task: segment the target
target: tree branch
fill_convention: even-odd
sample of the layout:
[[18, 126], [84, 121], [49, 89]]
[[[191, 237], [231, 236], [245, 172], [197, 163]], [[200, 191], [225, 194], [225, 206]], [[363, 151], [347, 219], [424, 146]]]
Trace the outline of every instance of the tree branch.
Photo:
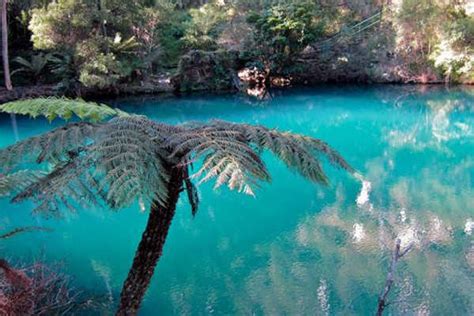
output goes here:
[[26, 227], [21, 227], [14, 229], [11, 231], [0, 235], [0, 239], [7, 239], [16, 235], [20, 233], [26, 232], [41, 231], [50, 232], [53, 230], [48, 228], [36, 226], [28, 226]]
[[386, 279], [384, 289], [380, 295], [378, 301], [378, 306], [376, 314], [377, 316], [381, 316], [385, 308], [390, 304], [387, 300], [387, 298], [392, 288], [394, 281], [394, 277], [396, 270], [396, 266], [399, 260], [409, 252], [413, 247], [414, 243], [412, 242], [400, 253], [401, 245], [401, 240], [397, 238], [395, 248], [393, 252], [392, 257], [391, 263]]

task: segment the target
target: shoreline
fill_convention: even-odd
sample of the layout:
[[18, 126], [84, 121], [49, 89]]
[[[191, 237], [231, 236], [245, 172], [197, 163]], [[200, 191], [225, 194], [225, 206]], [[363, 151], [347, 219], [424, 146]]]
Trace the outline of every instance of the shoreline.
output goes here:
[[[247, 94], [235, 89], [222, 89], [218, 90], [212, 89], [204, 90], [206, 89], [185, 91], [179, 91], [171, 87], [166, 88], [158, 86], [154, 88], [149, 86], [131, 85], [122, 85], [114, 91], [107, 90], [87, 89], [76, 95], [70, 95], [56, 91], [55, 85], [46, 85], [22, 86], [15, 87], [10, 91], [3, 87], [0, 88], [0, 104], [17, 100], [23, 99], [45, 97], [64, 97], [94, 99], [112, 99], [124, 97], [155, 96], [166, 96], [177, 97], [205, 93], [213, 95], [228, 94]], [[474, 82], [452, 84], [441, 81], [427, 82], [365, 82], [355, 81], [333, 82], [329, 81], [325, 82], [322, 81], [309, 84], [299, 83], [292, 84], [286, 87], [270, 87], [268, 91], [277, 90], [288, 90], [304, 88], [314, 88], [337, 85], [344, 86], [372, 86], [376, 85], [381, 86], [387, 85], [400, 86], [420, 86], [433, 87], [437, 86], [456, 87], [463, 86], [470, 87], [474, 87]]]

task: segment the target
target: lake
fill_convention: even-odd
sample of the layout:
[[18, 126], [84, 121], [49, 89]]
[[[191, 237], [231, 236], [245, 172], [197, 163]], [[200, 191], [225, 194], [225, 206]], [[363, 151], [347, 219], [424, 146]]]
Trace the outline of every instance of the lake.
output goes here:
[[[200, 208], [194, 219], [185, 196], [181, 200], [151, 286], [142, 305], [141, 315], [205, 315], [216, 314], [295, 315], [374, 314], [377, 308], [377, 298], [384, 286], [396, 238], [400, 239], [402, 248], [412, 244], [412, 250], [400, 260], [387, 310], [395, 314], [442, 315], [472, 315], [474, 306], [474, 87], [408, 86], [323, 86], [318, 88], [273, 91], [271, 99], [260, 101], [237, 95], [197, 95], [177, 97], [153, 97], [116, 99], [108, 102], [126, 111], [146, 115], [155, 120], [173, 124], [189, 121], [217, 119], [263, 125], [317, 137], [329, 143], [363, 176], [358, 179], [325, 163], [331, 184], [326, 187], [316, 186], [290, 171], [267, 152], [263, 156], [274, 181], [257, 190], [256, 197], [242, 195], [224, 188], [213, 192], [212, 183], [199, 186]], [[105, 209], [83, 209], [73, 214], [65, 210], [61, 219], [30, 214], [34, 206], [28, 203], [16, 205], [3, 198], [0, 202], [0, 231], [7, 231], [19, 226], [42, 225], [54, 231], [25, 233], [0, 242], [2, 257], [26, 263], [38, 258], [47, 262], [62, 262], [64, 272], [72, 276], [75, 287], [86, 293], [111, 295], [116, 303], [147, 219], [137, 204], [118, 212]], [[17, 118], [18, 134], [13, 130], [9, 115], [0, 116], [0, 148], [57, 126], [63, 123]]]

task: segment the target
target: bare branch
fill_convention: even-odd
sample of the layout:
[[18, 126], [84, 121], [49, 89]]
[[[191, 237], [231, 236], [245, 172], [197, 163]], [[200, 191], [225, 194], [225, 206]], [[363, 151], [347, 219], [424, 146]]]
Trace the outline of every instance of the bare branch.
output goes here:
[[26, 227], [20, 227], [16, 228], [9, 232], [0, 235], [0, 239], [7, 239], [12, 237], [20, 233], [28, 232], [39, 231], [50, 232], [54, 230], [48, 228], [37, 226], [28, 226]]
[[413, 241], [403, 250], [404, 251], [400, 253], [398, 257], [399, 259], [406, 255], [413, 247], [414, 246], [414, 242]]
[[401, 245], [401, 240], [397, 238], [395, 248], [392, 254], [392, 258], [389, 270], [386, 279], [384, 288], [378, 299], [378, 306], [376, 314], [377, 316], [381, 316], [385, 308], [390, 304], [387, 300], [387, 298], [391, 290], [394, 283], [394, 277], [396, 270], [396, 266], [399, 260], [409, 252], [413, 247], [414, 243], [412, 242], [400, 253]]

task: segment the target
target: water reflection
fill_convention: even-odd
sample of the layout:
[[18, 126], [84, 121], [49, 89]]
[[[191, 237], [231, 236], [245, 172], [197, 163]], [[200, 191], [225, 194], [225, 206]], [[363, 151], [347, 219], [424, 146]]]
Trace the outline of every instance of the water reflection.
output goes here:
[[12, 128], [14, 136], [14, 140], [17, 141], [20, 139], [18, 130], [18, 126], [15, 114], [12, 114], [10, 115]]
[[[405, 197], [416, 195], [418, 188], [398, 183], [392, 187], [393, 195], [388, 209], [382, 209], [375, 205], [375, 212], [370, 215], [343, 201], [343, 192], [339, 193], [336, 201], [321, 212], [302, 221], [293, 234], [285, 236], [284, 243], [280, 240], [264, 246], [268, 252], [268, 265], [252, 273], [247, 279], [247, 289], [252, 293], [251, 298], [256, 305], [263, 303], [263, 312], [288, 314], [301, 313], [364, 313], [368, 303], [373, 305], [382, 286], [390, 251], [396, 238], [400, 238], [403, 247], [414, 241], [416, 248], [400, 266], [397, 290], [392, 300], [399, 302], [389, 307], [393, 312], [402, 313], [409, 311], [424, 315], [431, 310], [441, 314], [450, 313], [453, 307], [450, 302], [438, 298], [452, 296], [455, 292], [458, 300], [463, 301], [461, 311], [470, 312], [474, 306], [472, 275], [473, 245], [463, 232], [463, 226], [455, 219], [447, 217], [443, 209], [438, 209], [439, 213], [421, 210], [399, 198], [400, 189], [407, 191]], [[448, 211], [460, 216], [473, 210], [453, 208]], [[423, 187], [432, 187], [429, 177]], [[293, 249], [293, 253], [285, 253], [285, 249]], [[406, 207], [400, 210], [400, 201]], [[460, 203], [471, 203], [466, 200]], [[433, 197], [430, 192], [423, 191]], [[401, 210], [408, 213], [404, 215]]]
[[[428, 148], [442, 148], [446, 142], [457, 139], [463, 140], [470, 139], [474, 136], [473, 124], [474, 122], [472, 116], [458, 116], [457, 113], [468, 112], [474, 113], [474, 103], [461, 94], [462, 98], [458, 95], [455, 95], [450, 98], [445, 97], [423, 100], [425, 107], [421, 107], [420, 110], [425, 115], [417, 115], [421, 118], [413, 124], [409, 128], [401, 122], [402, 127], [398, 129], [389, 130], [387, 136], [388, 143], [394, 148], [398, 148], [410, 146], [414, 149], [421, 150]], [[403, 106], [402, 102], [399, 106]]]
[[[270, 159], [265, 159], [275, 182], [259, 191], [257, 199], [248, 199], [222, 190], [216, 193], [206, 186], [200, 188], [201, 209], [194, 220], [190, 219], [188, 205], [181, 201], [157, 275], [144, 305], [143, 315], [166, 314], [243, 314], [298, 315], [371, 314], [375, 312], [378, 294], [382, 289], [395, 239], [400, 238], [404, 247], [414, 241], [415, 247], [400, 263], [395, 286], [390, 299], [398, 303], [388, 306], [392, 314], [408, 314], [467, 315], [474, 311], [474, 242], [473, 238], [474, 172], [474, 121], [472, 95], [454, 90], [448, 93], [441, 88], [384, 88], [376, 89], [346, 87], [342, 88], [287, 92], [275, 91], [272, 100], [257, 103], [241, 97], [217, 97], [199, 96], [124, 104], [126, 110], [149, 115], [157, 120], [172, 123], [188, 120], [206, 120], [214, 117], [233, 121], [255, 123], [312, 135], [326, 140], [343, 154], [358, 170], [361, 176], [356, 180], [331, 169], [332, 186], [314, 188]], [[55, 223], [58, 233], [44, 243], [48, 256], [69, 256], [71, 273], [91, 288], [113, 294], [115, 302], [133, 254], [146, 218], [135, 208], [116, 214], [101, 210], [83, 211], [69, 221]], [[5, 243], [5, 252], [27, 254], [42, 246], [38, 240], [26, 236], [18, 242]], [[7, 228], [19, 222], [16, 215], [23, 211], [20, 206], [11, 206], [12, 212], [2, 212], [0, 225]], [[12, 141], [12, 124], [0, 125], [4, 146]], [[21, 125], [21, 136], [34, 132], [32, 125]], [[7, 201], [0, 200], [0, 211], [6, 211]], [[31, 220], [30, 214], [25, 214], [20, 221]]]
[[[367, 161], [364, 176], [360, 176], [361, 187], [354, 204], [346, 198], [343, 182], [338, 185], [335, 201], [301, 222], [293, 233], [265, 246], [269, 258], [267, 265], [252, 273], [247, 279], [247, 289], [251, 291], [254, 304], [263, 304], [262, 311], [266, 313], [295, 314], [366, 313], [367, 304], [374, 305], [383, 281], [390, 253], [396, 239], [400, 239], [402, 248], [414, 243], [416, 249], [401, 264], [396, 292], [392, 296], [391, 311], [397, 314], [429, 315], [433, 312], [437, 314], [450, 314], [455, 310], [460, 314], [470, 314], [474, 308], [474, 265], [474, 242], [472, 238], [474, 194], [472, 183], [473, 162], [472, 154], [460, 159], [436, 161], [439, 156], [456, 155], [448, 142], [455, 140], [470, 142], [472, 150], [473, 132], [472, 116], [457, 117], [458, 112], [473, 111], [472, 105], [457, 99], [449, 99], [440, 101], [426, 100], [426, 108], [419, 109], [423, 114], [418, 121], [412, 122], [410, 129], [403, 128], [390, 130], [386, 139], [388, 146], [382, 157], [377, 157]], [[408, 176], [397, 176], [397, 166], [404, 163], [402, 155], [408, 152], [424, 150], [431, 148], [433, 157], [423, 161], [424, 168], [413, 168]], [[285, 249], [293, 249], [292, 253], [285, 253]], [[399, 99], [396, 106], [403, 106]], [[373, 201], [372, 193], [377, 198]]]

